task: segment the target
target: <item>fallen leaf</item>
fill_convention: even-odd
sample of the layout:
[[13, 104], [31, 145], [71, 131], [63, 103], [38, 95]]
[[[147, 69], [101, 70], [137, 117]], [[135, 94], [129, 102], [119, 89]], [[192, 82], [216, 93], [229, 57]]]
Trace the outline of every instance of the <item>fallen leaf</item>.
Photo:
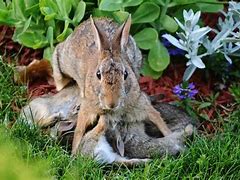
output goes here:
[[29, 65], [25, 66], [16, 66], [16, 70], [14, 76], [14, 81], [18, 84], [27, 84], [40, 79], [45, 79], [50, 82], [53, 82], [52, 72], [52, 68], [50, 62], [46, 60], [38, 60], [34, 59]]

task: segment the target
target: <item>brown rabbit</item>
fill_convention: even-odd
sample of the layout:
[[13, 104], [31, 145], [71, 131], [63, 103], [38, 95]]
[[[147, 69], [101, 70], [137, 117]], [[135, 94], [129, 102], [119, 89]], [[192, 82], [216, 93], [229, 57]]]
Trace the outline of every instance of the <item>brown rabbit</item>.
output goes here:
[[128, 19], [124, 24], [118, 28], [111, 20], [105, 19], [96, 19], [95, 21], [91, 18], [80, 25], [73, 34], [68, 37], [65, 41], [57, 46], [53, 58], [53, 73], [56, 84], [58, 90], [62, 89], [69, 82], [71, 77], [76, 81], [80, 89], [80, 94], [82, 98], [80, 111], [78, 115], [77, 125], [75, 130], [72, 149], [72, 153], [76, 154], [82, 138], [88, 126], [97, 120], [97, 118], [106, 119], [111, 119], [110, 123], [117, 124], [121, 116], [125, 114], [128, 121], [141, 121], [148, 119], [154, 123], [163, 134], [164, 136], [169, 135], [171, 131], [161, 117], [160, 113], [154, 109], [147, 97], [140, 89], [138, 82], [138, 70], [134, 64], [134, 59], [130, 59], [127, 53], [128, 42], [134, 40], [129, 40], [129, 33], [131, 22], [130, 15]]
[[[95, 127], [84, 135], [79, 148], [81, 154], [89, 156], [94, 158], [101, 163], [122, 163], [128, 165], [143, 163], [147, 161], [145, 158], [151, 158], [157, 155], [162, 156], [167, 152], [168, 154], [175, 155], [184, 149], [185, 136], [192, 135], [187, 128], [193, 120], [183, 112], [174, 106], [162, 103], [158, 103], [155, 107], [162, 115], [164, 119], [173, 132], [170, 136], [162, 137], [156, 126], [146, 119], [145, 121], [132, 122], [132, 123], [125, 119], [127, 116], [122, 116], [121, 122], [113, 130], [110, 126], [106, 131], [106, 126], [104, 121], [99, 120]], [[36, 124], [45, 129], [50, 129], [51, 136], [60, 140], [64, 144], [72, 143], [72, 139], [75, 122], [77, 121], [77, 115], [81, 101], [78, 99], [79, 95], [79, 88], [75, 85], [64, 88], [58, 93], [52, 96], [48, 95], [34, 99], [26, 106], [22, 110], [21, 116], [30, 124]], [[116, 128], [120, 132], [124, 145], [124, 156], [121, 156], [117, 146]]]

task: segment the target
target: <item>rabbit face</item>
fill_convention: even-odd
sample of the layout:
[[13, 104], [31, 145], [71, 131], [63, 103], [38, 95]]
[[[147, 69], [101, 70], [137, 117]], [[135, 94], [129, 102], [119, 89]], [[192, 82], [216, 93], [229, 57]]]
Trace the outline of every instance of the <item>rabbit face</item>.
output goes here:
[[124, 66], [124, 64], [120, 61], [112, 60], [114, 59], [110, 58], [107, 60], [103, 60], [96, 72], [96, 78], [99, 83], [99, 91], [98, 98], [99, 96], [100, 105], [102, 109], [111, 110], [115, 110], [123, 106], [124, 105], [125, 87], [125, 82], [128, 78], [128, 74], [127, 70]]

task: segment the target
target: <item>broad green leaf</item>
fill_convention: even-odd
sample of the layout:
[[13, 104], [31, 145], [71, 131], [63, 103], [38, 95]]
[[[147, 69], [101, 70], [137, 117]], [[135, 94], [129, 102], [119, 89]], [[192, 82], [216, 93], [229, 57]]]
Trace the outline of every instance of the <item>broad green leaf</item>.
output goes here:
[[223, 4], [218, 4], [202, 3], [196, 3], [196, 5], [199, 9], [199, 10], [203, 12], [211, 13], [220, 12], [218, 11], [223, 10], [224, 6]]
[[0, 10], [8, 10], [8, 9], [5, 2], [2, 1], [4, 0], [0, 0]]
[[36, 4], [30, 7], [26, 8], [25, 12], [26, 16], [32, 16], [36, 18], [37, 17], [41, 16], [41, 12], [39, 8], [39, 4]]
[[177, 5], [182, 5], [191, 4], [196, 2], [196, 0], [173, 0], [171, 1]]
[[117, 22], [122, 24], [124, 22], [126, 22], [124, 21], [128, 18], [129, 14], [128, 12], [124, 11], [116, 11], [115, 13], [114, 11], [112, 15], [113, 17]]
[[25, 6], [27, 9], [33, 6], [34, 6], [39, 3], [39, 0], [24, 0]]
[[133, 15], [132, 17], [132, 21], [133, 25], [135, 23], [147, 23], [152, 22], [158, 18], [160, 11], [160, 10], [159, 6], [154, 3], [148, 2], [144, 2], [146, 3], [141, 4], [137, 9]]
[[149, 65], [148, 61], [146, 60], [144, 60], [143, 63], [143, 65], [141, 69], [141, 74], [145, 76], [149, 76], [153, 78], [153, 79], [157, 79], [161, 77], [162, 73], [163, 72], [157, 72], [152, 69]]
[[79, 1], [83, 1], [81, 0], [68, 0], [69, 3], [71, 3], [73, 8], [76, 8], [78, 6], [79, 2]]
[[39, 5], [41, 13], [45, 16], [44, 20], [49, 20], [54, 19], [58, 12], [59, 11], [58, 8], [57, 4], [52, 1], [44, 0], [40, 0]]
[[85, 13], [86, 5], [84, 1], [80, 1], [75, 11], [75, 12], [72, 22], [73, 20], [73, 23], [75, 26], [79, 24], [79, 23], [82, 19], [83, 18]]
[[0, 9], [0, 24], [3, 24], [11, 26], [15, 25], [18, 21], [17, 20], [12, 18], [11, 15], [11, 11], [2, 9]]
[[163, 6], [165, 6], [166, 1], [165, 3], [166, 0], [150, 0], [150, 2], [154, 2], [156, 4]]
[[29, 27], [31, 22], [32, 16], [30, 16], [26, 22], [24, 24], [23, 29], [21, 33], [24, 33]]
[[58, 16], [57, 16], [60, 20], [64, 19], [62, 20], [69, 20], [67, 21], [71, 20], [69, 18], [69, 14], [71, 10], [72, 6], [73, 5], [66, 0], [56, 0], [59, 11]]
[[113, 13], [109, 11], [104, 11], [97, 8], [95, 8], [92, 13], [94, 17], [106, 17], [113, 18], [113, 14], [112, 16]]
[[171, 17], [167, 15], [165, 15], [164, 18], [163, 18], [161, 23], [163, 28], [172, 33], [176, 32], [178, 28], [178, 25], [175, 20]]
[[142, 0], [123, 0], [123, 7], [127, 7], [136, 6], [142, 3], [144, 1]]
[[99, 9], [101, 10], [108, 11], [112, 11], [123, 10], [125, 7], [136, 6], [142, 3], [143, 0], [101, 0], [100, 4], [99, 5]]
[[157, 42], [150, 50], [150, 51], [148, 55], [148, 61], [151, 68], [155, 71], [159, 72], [164, 70], [165, 69], [166, 69], [170, 62], [170, 57], [168, 51], [162, 44], [163, 43]]
[[157, 31], [153, 28], [146, 28], [144, 29], [138, 33], [134, 35], [134, 38], [139, 48], [146, 50], [150, 49], [157, 43], [158, 39], [158, 35]]
[[24, 0], [13, 0], [12, 2], [12, 6], [13, 10], [14, 18], [17, 19], [24, 21], [26, 20], [25, 13], [24, 15], [25, 9], [26, 9]]
[[27, 47], [35, 49], [43, 48], [43, 47], [47, 46], [48, 42], [46, 38], [42, 35], [39, 34], [32, 31], [26, 31], [26, 32], [19, 35], [17, 37], [16, 41], [21, 44]]

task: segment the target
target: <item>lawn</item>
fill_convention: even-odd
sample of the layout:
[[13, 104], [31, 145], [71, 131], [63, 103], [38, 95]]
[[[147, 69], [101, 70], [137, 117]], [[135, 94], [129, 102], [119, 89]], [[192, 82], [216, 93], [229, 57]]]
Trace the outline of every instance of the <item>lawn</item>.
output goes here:
[[90, 159], [79, 157], [74, 159], [67, 150], [41, 131], [36, 127], [30, 127], [18, 118], [20, 108], [27, 102], [26, 95], [26, 87], [13, 84], [13, 68], [9, 65], [0, 60], [0, 118], [1, 126], [0, 130], [1, 134], [0, 139], [0, 179], [95, 179], [188, 179], [239, 179], [240, 175], [240, 119], [240, 112], [239, 108], [233, 112], [225, 119], [219, 117], [218, 120], [224, 123], [222, 130], [217, 131], [210, 136], [206, 136], [199, 134], [195, 134], [192, 140], [188, 142], [188, 149], [177, 157], [166, 156], [161, 158], [157, 157], [147, 164], [138, 167], [128, 168], [123, 166], [113, 165], [100, 165]]

